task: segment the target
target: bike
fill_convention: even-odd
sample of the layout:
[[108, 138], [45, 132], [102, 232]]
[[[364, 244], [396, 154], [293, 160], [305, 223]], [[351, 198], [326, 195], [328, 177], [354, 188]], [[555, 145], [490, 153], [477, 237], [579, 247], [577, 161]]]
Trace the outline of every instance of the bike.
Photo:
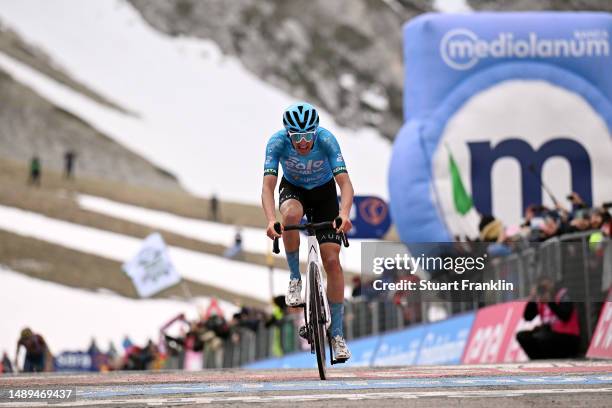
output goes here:
[[[325, 286], [321, 274], [322, 267], [319, 257], [319, 250], [316, 235], [317, 230], [333, 228], [338, 229], [343, 220], [339, 217], [333, 221], [284, 226], [284, 231], [297, 230], [307, 231], [308, 239], [308, 254], [305, 304], [301, 305], [304, 310], [305, 326], [300, 329], [300, 336], [307, 340], [311, 348], [311, 353], [316, 355], [318, 369], [321, 380], [326, 380], [326, 359], [325, 344], [326, 338], [329, 348], [331, 365], [344, 362], [345, 360], [334, 359], [332, 349], [330, 332], [331, 320], [331, 313], [326, 294]], [[279, 238], [274, 238], [273, 252], [277, 254], [280, 252], [279, 243]], [[345, 247], [350, 246], [345, 234], [341, 233], [342, 240]], [[277, 222], [274, 227], [277, 233], [281, 234], [281, 224]]]

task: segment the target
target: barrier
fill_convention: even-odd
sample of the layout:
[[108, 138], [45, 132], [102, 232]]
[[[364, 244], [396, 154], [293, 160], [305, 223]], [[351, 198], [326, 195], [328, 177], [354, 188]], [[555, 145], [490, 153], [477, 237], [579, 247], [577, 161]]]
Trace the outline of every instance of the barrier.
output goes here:
[[[416, 325], [407, 329], [350, 341], [349, 345], [353, 356], [344, 366], [352, 367], [363, 366], [423, 365], [434, 364], [456, 364], [460, 362], [475, 315], [474, 313], [467, 313], [444, 321], [427, 324]], [[281, 358], [269, 359], [248, 364], [242, 367], [252, 369], [299, 368], [316, 368], [316, 362], [311, 353], [306, 352], [292, 354]]]

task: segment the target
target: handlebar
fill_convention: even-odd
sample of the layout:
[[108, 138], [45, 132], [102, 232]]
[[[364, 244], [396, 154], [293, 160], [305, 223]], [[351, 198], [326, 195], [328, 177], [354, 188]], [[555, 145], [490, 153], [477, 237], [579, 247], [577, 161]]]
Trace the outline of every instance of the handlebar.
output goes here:
[[[282, 229], [280, 222], [275, 222], [274, 227], [275, 231], [280, 235], [284, 229], [284, 231], [299, 230], [304, 230], [308, 231], [310, 235], [314, 235], [317, 230], [332, 228], [335, 229], [339, 228], [342, 223], [342, 217], [338, 217], [333, 221], [329, 221], [317, 223], [312, 223], [289, 225], [285, 225]], [[274, 238], [273, 247], [273, 252], [276, 254], [280, 253], [279, 242], [279, 237]], [[340, 235], [344, 246], [349, 248], [349, 243], [345, 233], [341, 231]]]

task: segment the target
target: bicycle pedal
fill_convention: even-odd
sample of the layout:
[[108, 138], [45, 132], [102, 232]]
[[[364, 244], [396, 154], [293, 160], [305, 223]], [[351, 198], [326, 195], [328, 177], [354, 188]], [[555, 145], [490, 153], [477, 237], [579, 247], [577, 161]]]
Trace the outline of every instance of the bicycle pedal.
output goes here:
[[306, 326], [301, 326], [298, 331], [299, 336], [307, 340], [308, 340], [308, 333], [306, 329]]
[[347, 358], [345, 359], [333, 359], [331, 362], [332, 365], [336, 364], [340, 364], [344, 363], [350, 359]]

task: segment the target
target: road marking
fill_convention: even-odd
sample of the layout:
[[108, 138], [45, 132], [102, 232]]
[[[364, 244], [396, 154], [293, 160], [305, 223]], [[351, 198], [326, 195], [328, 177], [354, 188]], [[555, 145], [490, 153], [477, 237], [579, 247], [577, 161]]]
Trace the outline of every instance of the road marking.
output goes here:
[[106, 405], [117, 406], [127, 404], [131, 405], [138, 404], [145, 404], [149, 406], [156, 406], [170, 404], [174, 405], [203, 404], [216, 404], [238, 402], [256, 402], [260, 403], [290, 401], [295, 404], [302, 402], [325, 400], [371, 400], [394, 399], [407, 399], [441, 397], [451, 398], [514, 397], [528, 395], [612, 393], [612, 388], [554, 389], [544, 388], [539, 389], [489, 390], [457, 390], [398, 392], [370, 392], [359, 394], [319, 394], [285, 395], [245, 396], [229, 397], [218, 396], [212, 397], [166, 398], [155, 398], [145, 397], [130, 399], [109, 399], [85, 400], [63, 403], [44, 404], [28, 402], [22, 403], [0, 403], [0, 407], [29, 407], [36, 406], [75, 407], [97, 405]]
[[455, 377], [431, 379], [430, 378], [418, 379], [414, 378], [396, 379], [308, 381], [274, 382], [225, 383], [221, 384], [211, 383], [183, 383], [153, 384], [98, 386], [77, 387], [77, 398], [95, 400], [113, 398], [123, 398], [149, 396], [167, 396], [183, 394], [191, 395], [224, 392], [244, 393], [286, 391], [303, 391], [310, 390], [316, 392], [324, 389], [342, 391], [354, 390], [415, 388], [445, 388], [452, 387], [456, 388], [498, 386], [503, 385], [513, 386], [532, 385], [560, 385], [564, 384], [583, 385], [612, 385], [612, 376], [593, 375], [575, 376], [548, 375], [548, 376], [485, 376], [459, 378]]

